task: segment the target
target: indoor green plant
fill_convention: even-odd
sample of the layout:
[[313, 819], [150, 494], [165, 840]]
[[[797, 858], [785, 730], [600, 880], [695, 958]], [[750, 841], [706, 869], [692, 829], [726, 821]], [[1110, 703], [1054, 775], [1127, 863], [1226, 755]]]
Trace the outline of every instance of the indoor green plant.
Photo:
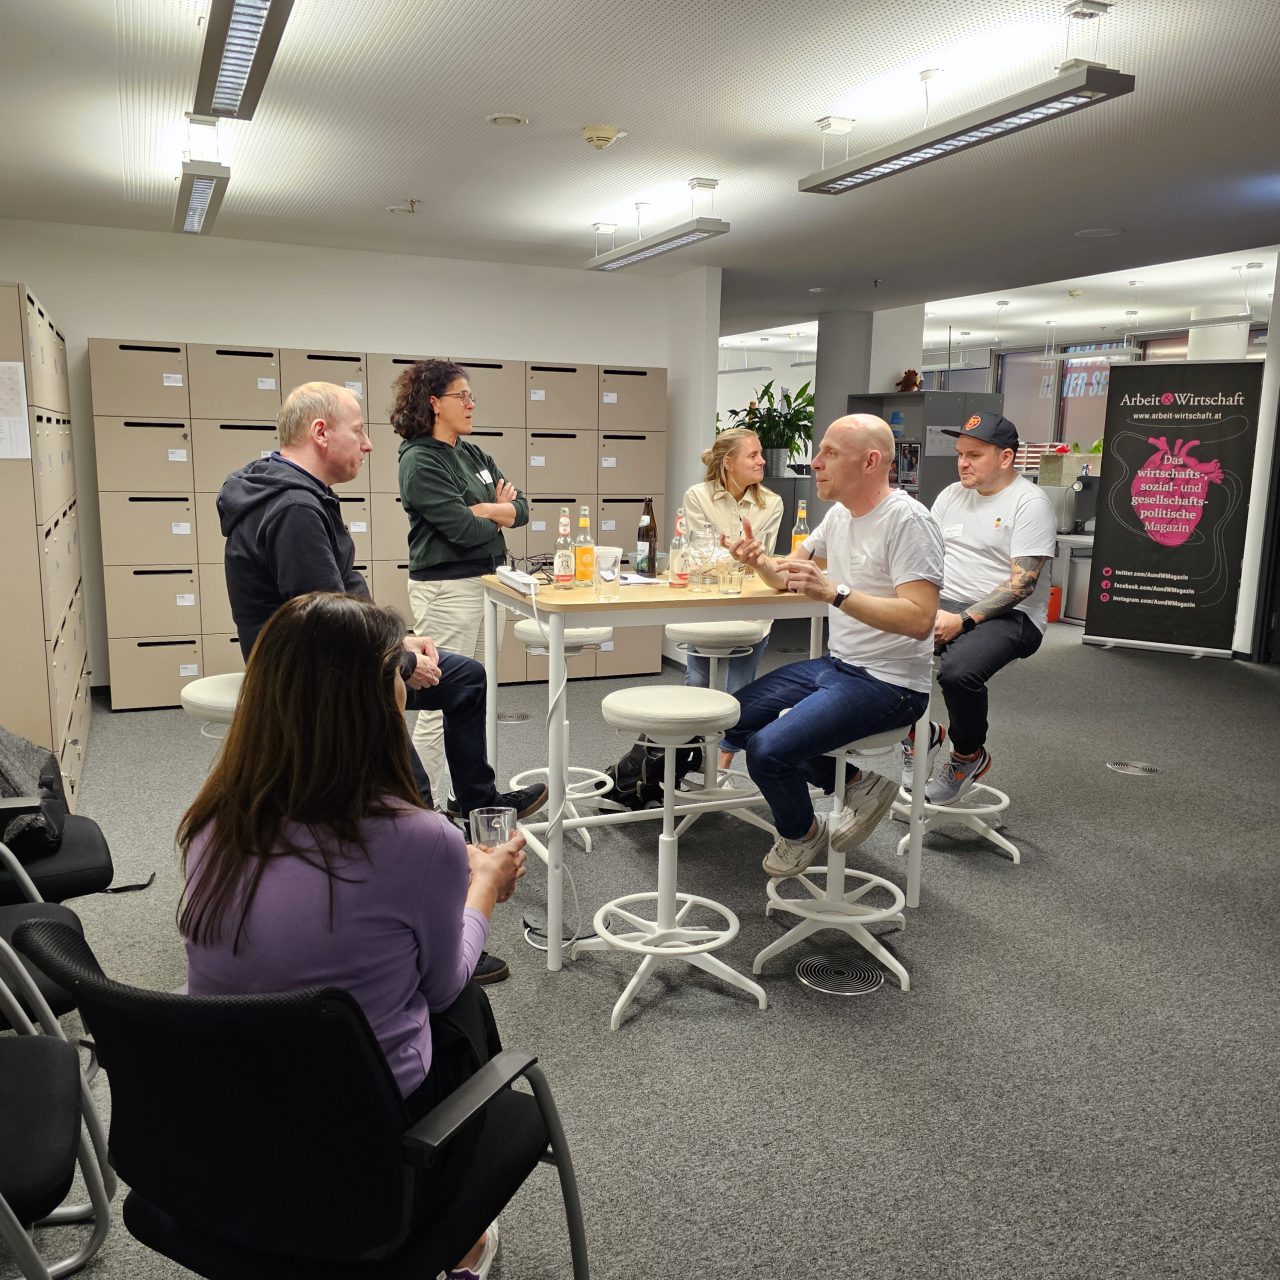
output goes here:
[[773, 476], [785, 475], [789, 457], [802, 452], [811, 442], [813, 433], [814, 401], [810, 382], [806, 382], [793, 394], [783, 389], [781, 397], [775, 397], [774, 383], [772, 379], [760, 389], [748, 407], [729, 411], [731, 426], [752, 429], [759, 438], [766, 457], [767, 473]]

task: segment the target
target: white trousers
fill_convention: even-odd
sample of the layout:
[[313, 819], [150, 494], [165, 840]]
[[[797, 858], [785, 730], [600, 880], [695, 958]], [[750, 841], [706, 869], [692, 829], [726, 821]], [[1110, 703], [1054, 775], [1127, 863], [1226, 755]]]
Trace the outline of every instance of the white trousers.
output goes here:
[[[432, 638], [437, 647], [484, 662], [483, 615], [483, 584], [478, 578], [420, 582], [410, 580], [408, 587], [416, 635]], [[419, 711], [411, 738], [430, 780], [433, 796], [438, 807], [443, 808], [450, 794], [447, 783], [448, 775], [444, 746], [442, 713], [437, 711]], [[506, 613], [499, 611], [498, 649], [500, 654]]]

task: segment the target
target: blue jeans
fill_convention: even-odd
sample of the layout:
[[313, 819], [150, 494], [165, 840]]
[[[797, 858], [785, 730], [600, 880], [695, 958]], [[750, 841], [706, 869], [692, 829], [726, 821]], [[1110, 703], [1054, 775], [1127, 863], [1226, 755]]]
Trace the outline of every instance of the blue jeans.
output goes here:
[[[769, 638], [767, 634], [751, 648], [750, 652], [731, 659], [721, 659], [717, 671], [724, 671], [727, 664], [725, 691], [732, 695], [756, 679], [761, 658], [768, 645]], [[685, 680], [685, 685], [691, 687], [709, 687], [710, 659], [688, 653]], [[728, 751], [729, 747], [722, 742], [721, 749]]]
[[864, 670], [829, 656], [781, 666], [745, 687], [738, 695], [742, 710], [738, 722], [724, 737], [726, 750], [747, 749], [747, 771], [768, 803], [779, 835], [792, 840], [806, 836], [815, 818], [808, 788], [811, 783], [830, 793], [834, 788], [835, 761], [824, 754], [862, 737], [901, 727], [905, 733], [925, 709], [930, 695], [877, 680]]

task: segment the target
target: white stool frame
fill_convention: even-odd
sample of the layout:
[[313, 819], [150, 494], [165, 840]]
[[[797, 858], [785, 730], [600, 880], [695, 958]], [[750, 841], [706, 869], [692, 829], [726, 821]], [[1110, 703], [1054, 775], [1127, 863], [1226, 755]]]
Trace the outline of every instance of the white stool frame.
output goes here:
[[[1014, 865], [1020, 865], [1020, 850], [996, 828], [984, 819], [996, 817], [1007, 810], [1011, 801], [1007, 794], [982, 782], [975, 782], [962, 797], [963, 803], [952, 805], [936, 805], [926, 801], [921, 805], [923, 833], [954, 824], [967, 827], [1009, 855]], [[893, 817], [908, 820], [913, 812], [912, 795], [903, 788], [893, 806]], [[912, 836], [908, 835], [899, 840], [898, 853], [902, 855]], [[979, 796], [983, 796], [974, 803], [969, 798]]]

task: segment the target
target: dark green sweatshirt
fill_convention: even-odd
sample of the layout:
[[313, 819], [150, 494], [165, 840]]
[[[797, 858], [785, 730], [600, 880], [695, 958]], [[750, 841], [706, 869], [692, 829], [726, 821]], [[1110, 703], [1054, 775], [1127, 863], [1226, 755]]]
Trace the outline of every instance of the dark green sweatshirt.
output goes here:
[[[495, 485], [504, 477], [492, 458], [462, 436], [451, 446], [432, 437], [424, 436], [402, 441], [399, 448], [399, 485], [402, 503], [409, 520], [409, 576], [419, 582], [474, 577], [489, 573], [507, 557], [501, 528], [490, 520], [472, 515], [470, 505], [495, 501]], [[529, 518], [527, 498], [521, 493], [515, 498], [516, 527], [526, 524]]]

